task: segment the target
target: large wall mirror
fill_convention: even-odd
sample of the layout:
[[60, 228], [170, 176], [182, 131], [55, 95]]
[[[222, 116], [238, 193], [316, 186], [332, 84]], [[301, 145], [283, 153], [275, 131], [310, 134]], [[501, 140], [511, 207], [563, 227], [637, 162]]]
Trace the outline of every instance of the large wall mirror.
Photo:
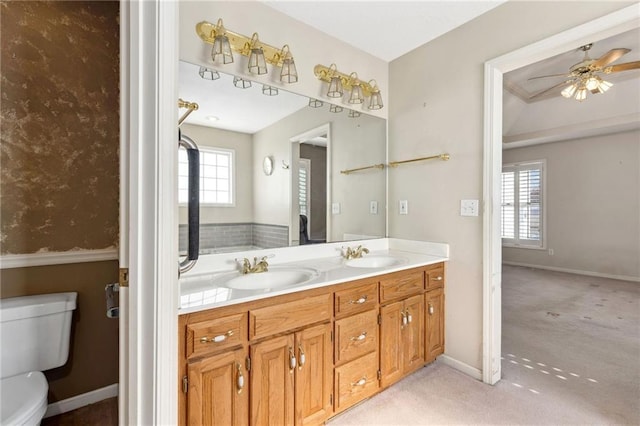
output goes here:
[[[201, 168], [200, 247], [203, 254], [382, 237], [386, 235], [386, 173], [384, 169], [374, 168], [348, 173], [344, 171], [386, 163], [386, 120], [361, 113], [355, 113], [347, 108], [336, 112], [330, 111], [330, 105], [279, 89], [210, 70], [182, 61], [179, 65], [179, 95], [181, 99], [198, 103], [199, 109], [190, 114], [181, 127], [181, 131], [197, 143], [201, 151]], [[179, 169], [180, 229], [180, 251], [186, 248], [186, 206], [183, 199], [186, 193], [186, 157], [181, 152]]]

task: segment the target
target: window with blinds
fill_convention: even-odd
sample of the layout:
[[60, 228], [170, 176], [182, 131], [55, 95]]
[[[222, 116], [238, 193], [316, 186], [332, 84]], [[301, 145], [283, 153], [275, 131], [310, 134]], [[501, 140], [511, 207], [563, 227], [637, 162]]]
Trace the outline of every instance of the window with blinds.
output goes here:
[[310, 199], [310, 159], [300, 159], [299, 164], [298, 187], [298, 192], [299, 210], [301, 215], [306, 215], [309, 223], [310, 219], [309, 199]]
[[[211, 205], [234, 206], [234, 200], [233, 181], [234, 171], [234, 151], [220, 148], [204, 148], [200, 147], [200, 203]], [[188, 163], [186, 151], [180, 148], [178, 158], [178, 197], [179, 203], [187, 203], [188, 199]]]
[[513, 164], [504, 164], [502, 174], [501, 217], [501, 233], [503, 244], [522, 247], [543, 247], [543, 189], [544, 161]]

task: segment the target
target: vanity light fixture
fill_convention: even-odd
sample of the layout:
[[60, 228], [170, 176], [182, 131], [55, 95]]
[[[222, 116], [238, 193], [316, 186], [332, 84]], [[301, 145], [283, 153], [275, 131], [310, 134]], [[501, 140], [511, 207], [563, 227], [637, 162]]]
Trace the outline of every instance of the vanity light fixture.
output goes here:
[[364, 97], [370, 97], [368, 109], [373, 110], [381, 109], [383, 107], [382, 98], [380, 91], [375, 80], [371, 80], [367, 82], [360, 80], [355, 72], [348, 75], [338, 71], [336, 64], [332, 64], [328, 67], [319, 64], [314, 67], [314, 73], [317, 78], [330, 84], [327, 93], [328, 97], [338, 98], [343, 96], [344, 90], [349, 90], [351, 93], [348, 102], [352, 104], [359, 104], [364, 103]]
[[222, 55], [224, 65], [233, 62], [232, 50], [248, 58], [248, 71], [253, 74], [262, 75], [267, 73], [267, 63], [282, 68], [280, 72], [280, 81], [284, 83], [294, 83], [298, 81], [298, 76], [294, 60], [288, 45], [278, 48], [260, 41], [257, 32], [250, 37], [225, 29], [221, 18], [215, 24], [205, 21], [198, 23], [195, 28], [198, 36], [206, 43], [213, 45], [211, 55], [214, 62]]
[[250, 88], [252, 84], [250, 80], [247, 80], [237, 76], [234, 76], [233, 82], [234, 86], [238, 88], [245, 89]]
[[348, 117], [351, 118], [357, 118], [361, 116], [361, 113], [357, 111], [353, 110], [349, 110]]
[[308, 105], [313, 108], [319, 108], [323, 106], [324, 105], [323, 101], [316, 99], [313, 98], [309, 98], [309, 103]]
[[205, 67], [200, 67], [199, 70], [199, 74], [201, 78], [208, 80], [216, 80], [220, 78], [220, 74], [217, 71], [209, 69]]
[[329, 110], [331, 113], [340, 113], [342, 112], [344, 108], [342, 106], [331, 104]]
[[262, 88], [262, 92], [264, 95], [271, 96], [275, 96], [279, 94], [278, 88], [271, 86], [267, 85], [263, 85]]

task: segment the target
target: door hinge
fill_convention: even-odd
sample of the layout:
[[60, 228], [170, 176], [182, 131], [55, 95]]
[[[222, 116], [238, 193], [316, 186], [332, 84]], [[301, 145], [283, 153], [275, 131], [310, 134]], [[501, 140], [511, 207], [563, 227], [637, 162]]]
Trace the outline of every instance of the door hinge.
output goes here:
[[188, 378], [187, 376], [183, 376], [182, 381], [182, 389], [183, 393], [187, 393], [188, 391]]
[[377, 379], [380, 380], [381, 380], [382, 377], [381, 370], [377, 370]]
[[377, 320], [379, 325], [381, 325], [382, 321], [382, 315], [380, 314], [378, 314], [378, 316]]
[[247, 371], [251, 371], [251, 360], [249, 356], [247, 356], [245, 362], [245, 366]]
[[119, 271], [119, 286], [122, 287], [129, 287], [129, 269], [127, 268], [120, 268]]

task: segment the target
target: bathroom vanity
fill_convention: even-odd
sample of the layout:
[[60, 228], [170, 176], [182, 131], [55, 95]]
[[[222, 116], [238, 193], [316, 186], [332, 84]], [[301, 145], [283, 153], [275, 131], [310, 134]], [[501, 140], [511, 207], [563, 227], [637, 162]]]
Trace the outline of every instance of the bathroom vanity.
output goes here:
[[[448, 257], [387, 250], [366, 255], [352, 266], [341, 258], [308, 259], [301, 263], [320, 272], [299, 287], [236, 291], [213, 287], [208, 295], [223, 294], [217, 300], [202, 298], [200, 306], [192, 301], [203, 295], [184, 298], [179, 321], [179, 424], [260, 425], [294, 425], [319, 424], [359, 402], [377, 393], [428, 363], [444, 352], [444, 306], [445, 262]], [[195, 287], [203, 288], [202, 277]], [[185, 288], [195, 284], [185, 281]], [[293, 270], [301, 265], [293, 262]]]

